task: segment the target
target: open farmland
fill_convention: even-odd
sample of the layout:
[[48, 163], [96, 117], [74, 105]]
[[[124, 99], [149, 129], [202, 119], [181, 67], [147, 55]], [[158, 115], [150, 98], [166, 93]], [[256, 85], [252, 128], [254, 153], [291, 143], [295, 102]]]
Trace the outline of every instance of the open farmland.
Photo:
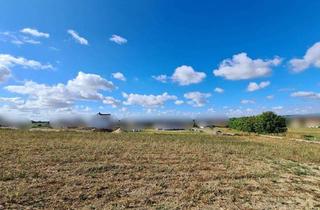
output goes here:
[[301, 142], [284, 139], [273, 139], [260, 137], [240, 136], [221, 137], [200, 133], [121, 133], [117, 134], [94, 132], [53, 132], [14, 130], [0, 130], [0, 207], [6, 209], [42, 208], [47, 209], [122, 209], [126, 208], [147, 209], [261, 209], [281, 208], [286, 209], [320, 209], [320, 144]]
[[318, 128], [296, 128], [294, 129], [289, 129], [289, 132], [287, 133], [287, 137], [302, 139], [307, 140], [311, 140], [320, 142], [320, 129]]

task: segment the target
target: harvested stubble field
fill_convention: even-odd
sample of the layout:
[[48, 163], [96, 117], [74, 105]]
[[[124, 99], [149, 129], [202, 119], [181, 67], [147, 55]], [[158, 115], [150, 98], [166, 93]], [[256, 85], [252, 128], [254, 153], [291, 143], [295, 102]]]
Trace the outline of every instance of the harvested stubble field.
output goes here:
[[320, 209], [320, 145], [287, 140], [269, 139], [258, 137], [219, 137], [201, 133], [191, 134], [122, 133], [118, 134], [91, 132], [50, 132], [14, 130], [0, 130], [0, 206], [5, 209], [116, 209], [132, 208], [141, 209], [277, 209]]

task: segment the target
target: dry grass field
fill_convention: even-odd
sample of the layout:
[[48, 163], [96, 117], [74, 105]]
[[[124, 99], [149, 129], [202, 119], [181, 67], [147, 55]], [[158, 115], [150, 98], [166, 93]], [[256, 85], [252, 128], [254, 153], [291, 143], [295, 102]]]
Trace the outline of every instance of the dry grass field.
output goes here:
[[273, 139], [261, 137], [222, 137], [199, 133], [121, 133], [117, 134], [93, 132], [53, 132], [13, 130], [0, 130], [0, 209], [123, 209], [127, 208], [140, 209], [320, 209], [320, 144], [316, 144], [282, 139]]
[[289, 129], [289, 132], [287, 133], [287, 137], [289, 137], [303, 139], [309, 140], [318, 141], [320, 142], [320, 129], [318, 128], [297, 128], [293, 129]]

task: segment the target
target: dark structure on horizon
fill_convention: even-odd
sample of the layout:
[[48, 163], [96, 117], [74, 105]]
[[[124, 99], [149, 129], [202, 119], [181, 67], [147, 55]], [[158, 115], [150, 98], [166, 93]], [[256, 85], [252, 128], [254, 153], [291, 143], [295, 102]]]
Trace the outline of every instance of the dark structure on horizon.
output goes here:
[[31, 120], [31, 127], [34, 128], [48, 128], [52, 127], [50, 125], [50, 121], [35, 121]]

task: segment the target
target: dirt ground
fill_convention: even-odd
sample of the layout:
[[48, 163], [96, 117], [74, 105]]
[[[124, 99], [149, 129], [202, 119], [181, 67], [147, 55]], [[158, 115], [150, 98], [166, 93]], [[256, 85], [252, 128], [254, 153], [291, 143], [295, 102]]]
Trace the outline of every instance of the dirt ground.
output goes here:
[[170, 133], [118, 133], [80, 132], [52, 132], [13, 130], [0, 130], [0, 209], [124, 209], [128, 208], [139, 209], [320, 209], [320, 145], [287, 140], [283, 139], [277, 139], [236, 136], [224, 137], [210, 135], [203, 133], [178, 134]]

